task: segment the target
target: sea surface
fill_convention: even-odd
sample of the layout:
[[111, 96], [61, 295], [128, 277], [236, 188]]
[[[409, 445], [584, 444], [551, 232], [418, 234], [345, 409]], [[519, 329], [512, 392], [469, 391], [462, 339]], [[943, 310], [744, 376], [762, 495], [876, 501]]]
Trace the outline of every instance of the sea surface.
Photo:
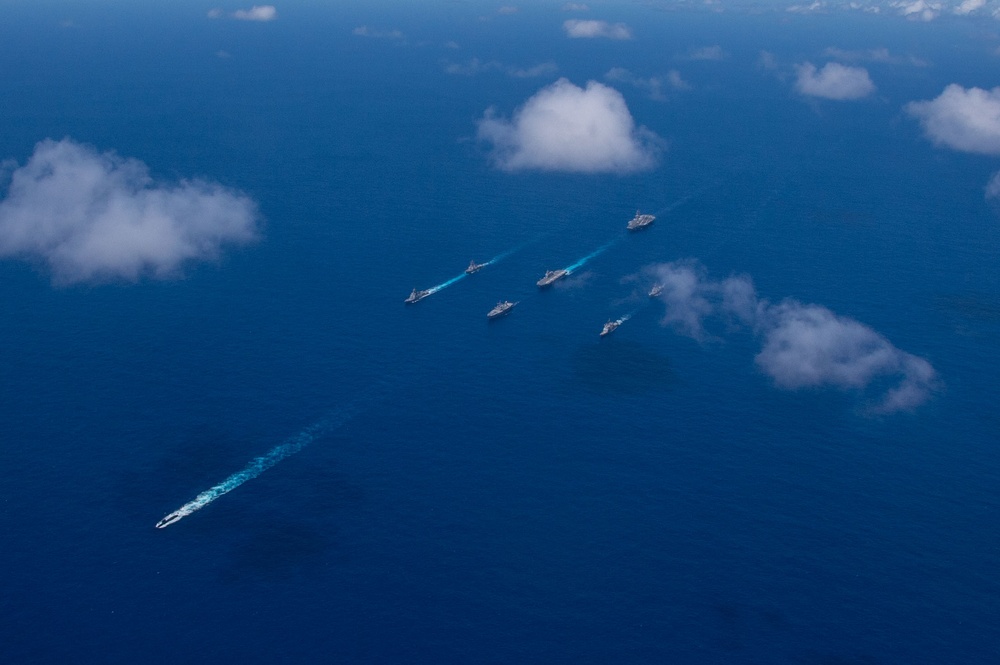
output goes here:
[[[7, 3], [0, 31], [0, 157], [25, 162], [37, 140], [66, 137], [143, 161], [163, 181], [201, 176], [241, 190], [257, 201], [264, 221], [260, 242], [186, 269], [182, 279], [55, 286], [41, 264], [0, 261], [0, 663], [290, 663], [317, 662], [501, 663], [983, 663], [1000, 661], [998, 335], [1000, 331], [1000, 216], [982, 191], [1000, 160], [936, 149], [902, 108], [908, 101], [934, 98], [947, 84], [998, 85], [989, 34], [969, 22], [914, 23], [885, 17], [750, 15], [603, 7], [601, 17], [631, 24], [636, 39], [623, 43], [565, 39], [558, 3], [498, 16], [493, 5], [290, 3], [270, 24], [207, 19], [200, 3]], [[749, 274], [762, 298], [816, 303], [872, 327], [901, 349], [931, 361], [941, 380], [939, 392], [913, 412], [871, 416], [872, 391], [781, 390], [753, 363], [761, 340], [717, 320], [701, 342], [662, 326], [663, 305], [646, 298], [651, 264], [696, 259], [713, 279]], [[474, 135], [488, 106], [505, 116], [560, 75], [581, 86], [616, 66], [646, 77], [677, 69], [692, 88], [660, 99], [618, 82], [635, 120], [668, 145], [655, 170], [625, 176], [500, 171]], [[879, 92], [861, 103], [809, 102], [757, 61], [762, 49], [788, 65], [821, 58], [826, 47], [877, 49], [923, 59], [927, 65], [866, 63]], [[165, 530], [157, 520], [283, 442], [347, 409], [351, 415], [267, 472]], [[444, 67], [475, 58], [523, 67], [553, 61], [559, 72], [538, 78], [449, 75]], [[512, 251], [505, 258], [409, 307], [405, 295], [459, 276], [467, 264]], [[565, 267], [613, 243], [549, 291], [534, 286], [545, 270]], [[623, 230], [637, 207], [659, 216], [642, 234]], [[500, 299], [520, 301], [508, 317], [488, 324], [484, 314]], [[721, 44], [723, 61], [687, 60], [685, 52]], [[603, 323], [635, 312], [612, 336], [598, 338]], [[352, 35], [358, 25], [403, 37]]]

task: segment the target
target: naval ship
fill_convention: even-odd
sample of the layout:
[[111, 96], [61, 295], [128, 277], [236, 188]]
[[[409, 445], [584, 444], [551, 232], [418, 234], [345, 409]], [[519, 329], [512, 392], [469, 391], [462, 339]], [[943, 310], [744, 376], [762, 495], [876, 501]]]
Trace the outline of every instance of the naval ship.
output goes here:
[[618, 328], [621, 324], [620, 320], [613, 321], [609, 320], [604, 326], [600, 334], [601, 337], [605, 336], [611, 333]]
[[498, 303], [495, 307], [488, 312], [487, 318], [491, 320], [506, 315], [518, 302], [503, 301]]
[[635, 216], [627, 223], [627, 229], [631, 231], [639, 230], [647, 227], [652, 224], [655, 219], [655, 216], [648, 214], [641, 214], [638, 209]]
[[481, 264], [477, 264], [473, 259], [468, 266], [465, 271], [466, 274], [472, 274], [480, 270], [485, 267], [486, 267], [487, 263]]
[[419, 290], [414, 288], [410, 295], [406, 299], [404, 302], [407, 304], [412, 304], [432, 294], [430, 290]]
[[662, 293], [664, 286], [661, 284], [655, 284], [651, 289], [648, 294], [650, 298], [654, 298], [658, 296]]
[[545, 275], [541, 279], [537, 281], [537, 286], [544, 288], [549, 286], [560, 279], [568, 275], [568, 271], [564, 269], [554, 270], [546, 271]]

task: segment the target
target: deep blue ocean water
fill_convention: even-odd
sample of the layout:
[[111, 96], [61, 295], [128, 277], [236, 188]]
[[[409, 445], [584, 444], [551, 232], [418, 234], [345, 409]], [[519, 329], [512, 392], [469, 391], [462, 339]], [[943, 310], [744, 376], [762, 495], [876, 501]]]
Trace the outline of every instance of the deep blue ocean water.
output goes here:
[[[1000, 660], [1000, 586], [996, 578], [1000, 422], [995, 403], [1000, 325], [1000, 218], [982, 194], [1000, 161], [933, 148], [902, 106], [938, 95], [946, 84], [997, 86], [991, 34], [970, 22], [911, 23], [883, 17], [728, 15], [603, 7], [601, 18], [627, 21], [637, 37], [625, 43], [564, 39], [558, 5], [497, 17], [493, 6], [279, 6], [280, 20], [265, 24], [206, 20], [207, 7], [6, 3], [0, 38], [0, 156], [25, 161], [38, 140], [65, 136], [142, 160], [163, 179], [202, 176], [242, 190], [258, 201], [265, 222], [261, 242], [188, 269], [183, 280], [54, 287], [38, 265], [0, 261], [0, 419], [0, 661], [7, 663], [360, 662], [986, 663]], [[716, 338], [702, 344], [660, 326], [661, 308], [642, 297], [642, 282], [621, 281], [651, 263], [697, 258], [715, 279], [746, 273], [772, 302], [790, 296], [855, 318], [936, 367], [943, 389], [913, 413], [866, 417], [865, 396], [831, 389], [781, 391], [753, 365], [759, 341], [715, 323]], [[693, 88], [662, 101], [620, 84], [634, 118], [670, 143], [657, 169], [625, 176], [500, 172], [475, 138], [475, 122], [491, 104], [506, 115], [554, 77], [449, 76], [443, 65], [474, 57], [523, 67], [551, 60], [577, 85], [618, 65], [646, 77], [677, 68]], [[754, 64], [762, 48], [788, 63], [815, 60], [825, 47], [882, 48], [928, 60], [929, 67], [868, 63], [877, 96], [857, 103], [810, 103]], [[328, 414], [356, 402], [358, 414], [299, 453], [176, 526], [155, 530], [156, 520]], [[511, 256], [409, 308], [401, 302], [411, 288], [437, 285], [479, 261], [517, 247]], [[540, 293], [534, 283], [546, 269], [567, 266], [616, 237], [620, 241], [555, 289]], [[642, 234], [621, 237], [634, 208], [661, 211], [685, 199]], [[688, 62], [675, 56], [717, 43], [731, 55], [723, 62]], [[484, 314], [502, 297], [522, 301], [509, 317], [488, 326]], [[597, 338], [603, 322], [640, 305], [639, 312], [608, 339]], [[358, 25], [404, 32], [404, 40], [352, 36]]]

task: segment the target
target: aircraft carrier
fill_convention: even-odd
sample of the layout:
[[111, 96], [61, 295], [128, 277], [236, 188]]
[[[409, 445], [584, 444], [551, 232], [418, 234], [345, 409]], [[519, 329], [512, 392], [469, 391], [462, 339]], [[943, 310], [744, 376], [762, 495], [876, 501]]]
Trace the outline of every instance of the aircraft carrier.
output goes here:
[[569, 274], [568, 270], [562, 269], [558, 270], [552, 270], [546, 271], [545, 275], [541, 279], [537, 281], [537, 287], [544, 288], [550, 286], [555, 282]]
[[631, 231], [640, 230], [645, 228], [652, 224], [655, 219], [655, 216], [648, 214], [642, 214], [637, 210], [635, 216], [627, 223], [627, 229]]

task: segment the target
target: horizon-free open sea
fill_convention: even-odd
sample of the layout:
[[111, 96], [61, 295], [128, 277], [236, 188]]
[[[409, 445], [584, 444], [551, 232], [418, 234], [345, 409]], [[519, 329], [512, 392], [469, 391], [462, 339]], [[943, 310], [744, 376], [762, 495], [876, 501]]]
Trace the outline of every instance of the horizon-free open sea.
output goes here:
[[[262, 241], [187, 270], [183, 279], [53, 287], [43, 268], [12, 260], [0, 261], [0, 410], [4, 433], [0, 453], [0, 661], [5, 663], [358, 662], [983, 663], [1000, 656], [996, 569], [1000, 425], [995, 406], [1000, 324], [999, 219], [981, 194], [996, 161], [935, 149], [900, 109], [907, 101], [932, 98], [951, 82], [989, 87], [997, 82], [961, 26], [931, 27], [873, 17], [754, 17], [620, 10], [637, 34], [631, 43], [563, 39], [558, 10], [527, 9], [502, 29], [463, 9], [288, 6], [272, 24], [206, 20], [203, 7], [51, 4], [14, 7], [1, 29], [0, 156], [25, 161], [39, 139], [67, 137], [144, 161], [159, 179], [204, 177], [244, 191], [260, 205]], [[761, 340], [718, 319], [700, 343], [661, 324], [663, 305], [646, 297], [650, 264], [695, 259], [712, 279], [749, 274], [761, 298], [816, 303], [873, 328], [900, 349], [931, 361], [942, 384], [916, 411], [874, 417], [865, 409], [883, 391], [781, 390], [754, 363]], [[650, 75], [677, 67], [692, 87], [660, 101], [620, 83], [633, 117], [670, 144], [654, 170], [629, 176], [497, 171], [474, 138], [476, 121], [491, 104], [504, 116], [561, 73], [580, 86], [613, 67]], [[861, 103], [807, 103], [753, 62], [762, 48], [789, 62], [812, 58], [827, 45], [913, 53], [933, 66], [869, 65], [879, 94]], [[328, 415], [353, 405], [353, 415], [265, 473], [166, 530], [152, 528], [158, 519]], [[474, 57], [522, 66], [554, 61], [560, 73], [547, 78], [448, 75], [444, 65]], [[502, 260], [407, 308], [406, 294], [457, 277], [467, 264], [514, 250]], [[545, 270], [566, 266], [616, 241], [549, 291], [534, 285]], [[721, 43], [727, 61], [684, 61], [674, 55]], [[635, 208], [661, 213], [647, 232], [624, 234]], [[521, 301], [507, 318], [488, 324], [484, 315], [501, 298]], [[361, 24], [403, 31], [405, 39], [354, 36]], [[607, 339], [597, 337], [604, 321], [638, 310]]]

